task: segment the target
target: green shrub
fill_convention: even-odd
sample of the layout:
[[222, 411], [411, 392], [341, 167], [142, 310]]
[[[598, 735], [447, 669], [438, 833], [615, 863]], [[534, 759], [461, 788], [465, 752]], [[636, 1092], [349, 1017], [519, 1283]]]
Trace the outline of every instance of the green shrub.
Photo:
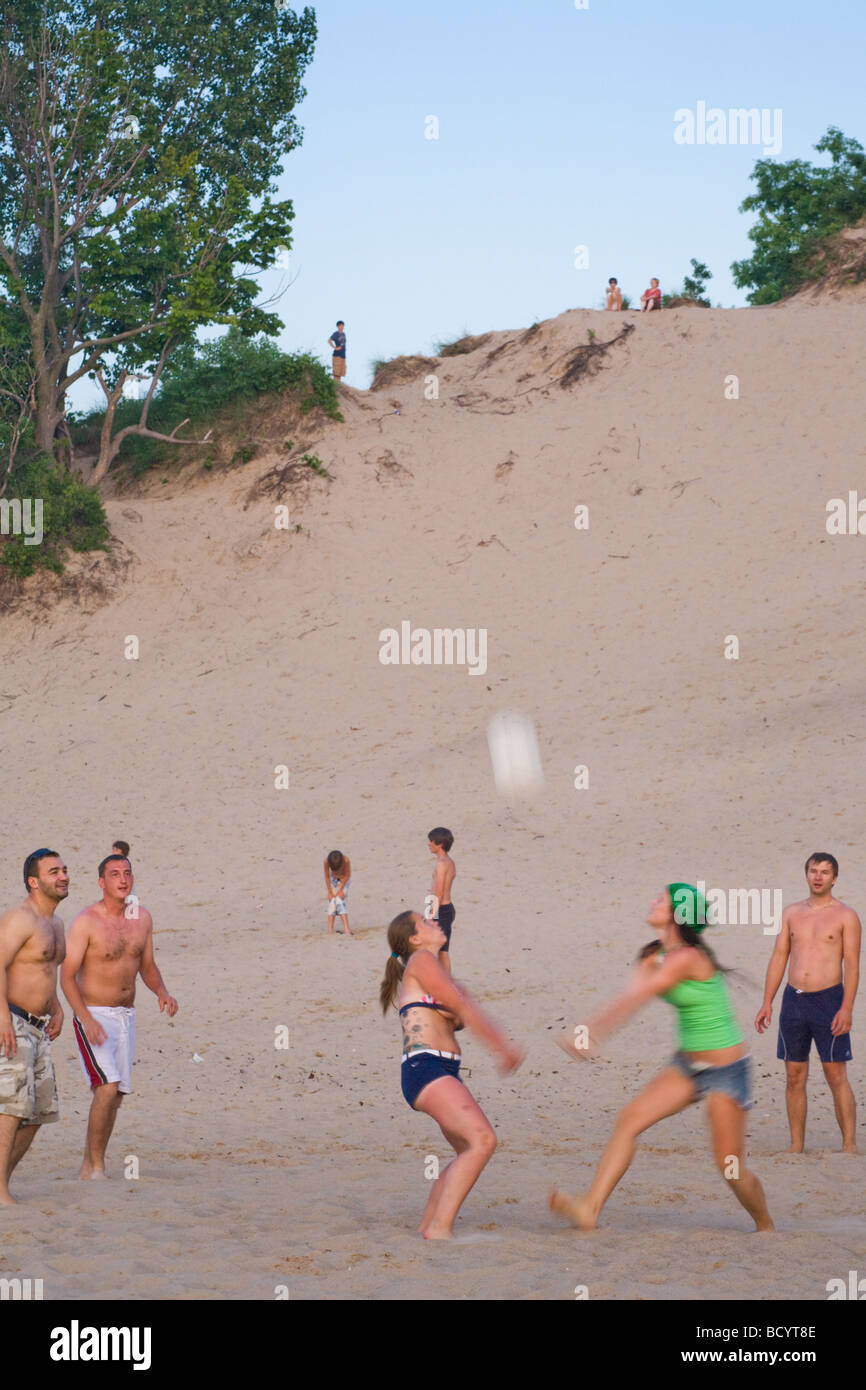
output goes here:
[[322, 463], [318, 456], [309, 454], [303, 454], [301, 461], [317, 474], [327, 479], [331, 478], [330, 474]]
[[683, 297], [691, 298], [699, 302], [703, 301], [706, 289], [706, 282], [713, 277], [707, 266], [692, 258], [690, 263], [692, 268], [692, 275], [683, 277]]
[[25, 545], [21, 536], [0, 536], [0, 562], [20, 578], [29, 575], [39, 566], [59, 573], [63, 571], [66, 549], [81, 552], [107, 548], [110, 537], [105, 511], [98, 493], [82, 482], [77, 474], [71, 474], [44, 456], [35, 456], [21, 462], [12, 470], [5, 494], [6, 501], [15, 498], [43, 499], [42, 527], [43, 537], [41, 544]]
[[[181, 432], [188, 437], [197, 437], [213, 426], [213, 416], [230, 411], [237, 424], [242, 418], [245, 404], [262, 395], [291, 391], [299, 397], [300, 411], [305, 414], [318, 407], [330, 418], [341, 422], [336, 384], [329, 370], [311, 353], [285, 353], [271, 339], [245, 337], [236, 329], [211, 342], [182, 344], [170, 358], [149, 411], [148, 427], [168, 434], [187, 416], [191, 422]], [[183, 458], [187, 448], [133, 435], [124, 440], [118, 458], [129, 463], [132, 476], [138, 476], [156, 464]], [[95, 448], [105, 412], [95, 411], [70, 422], [74, 441]], [[124, 398], [117, 405], [113, 427], [115, 432], [139, 420], [142, 402]]]
[[435, 357], [444, 357], [462, 354], [462, 349], [458, 346], [465, 341], [467, 334], [465, 328], [463, 333], [458, 339], [449, 341], [443, 340], [436, 340], [433, 344], [433, 353]]
[[669, 307], [673, 301], [687, 300], [703, 307], [711, 307], [710, 301], [705, 297], [706, 283], [713, 276], [707, 266], [691, 257], [692, 274], [684, 277], [682, 288], [671, 294], [662, 294], [662, 308]]
[[441, 341], [434, 343], [434, 353], [436, 357], [444, 358], [468, 354], [474, 351], [488, 341], [492, 334], [469, 335], [464, 331], [463, 335], [456, 340], [449, 342]]

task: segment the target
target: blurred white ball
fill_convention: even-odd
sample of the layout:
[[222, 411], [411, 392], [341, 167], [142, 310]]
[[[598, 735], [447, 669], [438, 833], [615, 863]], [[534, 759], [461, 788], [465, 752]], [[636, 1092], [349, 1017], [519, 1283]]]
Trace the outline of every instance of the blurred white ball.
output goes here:
[[512, 798], [525, 798], [538, 794], [542, 789], [544, 780], [535, 725], [531, 719], [515, 711], [505, 711], [494, 716], [488, 724], [487, 737], [497, 794]]

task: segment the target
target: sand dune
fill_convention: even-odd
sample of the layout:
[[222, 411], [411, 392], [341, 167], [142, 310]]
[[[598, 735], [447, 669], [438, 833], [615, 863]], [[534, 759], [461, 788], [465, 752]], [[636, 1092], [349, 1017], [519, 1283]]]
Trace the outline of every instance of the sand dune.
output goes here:
[[[613, 1040], [597, 1068], [570, 1067], [549, 1041], [556, 1021], [611, 994], [642, 941], [648, 896], [670, 878], [783, 889], [785, 903], [805, 895], [801, 864], [816, 847], [840, 858], [839, 895], [862, 913], [866, 900], [862, 846], [864, 537], [827, 535], [826, 502], [861, 486], [863, 313], [855, 304], [731, 311], [681, 309], [653, 316], [572, 310], [530, 331], [497, 332], [476, 352], [437, 363], [438, 399], [425, 399], [425, 375], [372, 393], [343, 389], [345, 424], [324, 423], [310, 442], [330, 473], [290, 497], [291, 529], [274, 529], [274, 496], [249, 500], [277, 453], [222, 476], [179, 474], [108, 502], [110, 521], [130, 563], [106, 602], [18, 608], [2, 620], [0, 726], [8, 786], [3, 905], [20, 895], [20, 863], [35, 844], [62, 849], [74, 878], [65, 920], [96, 895], [95, 866], [118, 833], [132, 841], [139, 896], [154, 914], [158, 959], [182, 1012], [169, 1024], [142, 989], [135, 1088], [117, 1123], [111, 1184], [75, 1184], [87, 1105], [69, 1024], [55, 1047], [63, 1114], [20, 1168], [0, 1273], [44, 1278], [45, 1298], [269, 1298], [284, 1284], [293, 1298], [573, 1298], [577, 1284], [598, 1298], [826, 1299], [826, 1281], [865, 1265], [864, 1158], [843, 1158], [821, 1069], [814, 1063], [806, 1156], [779, 1156], [788, 1138], [774, 1033], [754, 1040], [758, 1100], [749, 1122], [750, 1150], [780, 1232], [759, 1243], [715, 1172], [697, 1110], [657, 1127], [591, 1237], [560, 1230], [544, 1207], [549, 1181], [577, 1189], [598, 1157], [617, 1109], [670, 1055], [671, 1011], [656, 1004]], [[403, 906], [421, 906], [430, 879], [426, 831], [441, 822], [456, 832], [454, 970], [530, 1048], [523, 1070], [503, 1082], [477, 1042], [465, 1044], [472, 1086], [499, 1133], [501, 1149], [465, 1207], [461, 1226], [497, 1238], [476, 1248], [429, 1249], [413, 1233], [425, 1195], [424, 1156], [442, 1151], [437, 1129], [401, 1099], [397, 1027], [376, 1012], [386, 921]], [[543, 802], [515, 808], [495, 796], [484, 733], [490, 715], [512, 706], [536, 720], [547, 781]], [[402, 624], [487, 630], [487, 669], [381, 664], [379, 633]], [[714, 942], [724, 963], [736, 967], [740, 1021], [752, 1027], [772, 939], [755, 925], [720, 928]], [[335, 844], [352, 855], [351, 940], [325, 937], [321, 858]], [[634, 328], [566, 389], [560, 382], [576, 350], [611, 338], [627, 324]], [[862, 995], [856, 1007], [852, 1083], [863, 1114]], [[140, 1158], [138, 1182], [121, 1177], [128, 1153]], [[290, 1050], [273, 1047], [278, 1024], [290, 1026]], [[575, 765], [589, 767], [589, 789], [574, 790]], [[574, 529], [576, 506], [589, 507], [589, 530]], [[289, 790], [273, 787], [278, 764], [290, 769]], [[140, 638], [139, 660], [123, 657], [128, 635]], [[723, 658], [728, 636], [739, 637], [739, 660]]]

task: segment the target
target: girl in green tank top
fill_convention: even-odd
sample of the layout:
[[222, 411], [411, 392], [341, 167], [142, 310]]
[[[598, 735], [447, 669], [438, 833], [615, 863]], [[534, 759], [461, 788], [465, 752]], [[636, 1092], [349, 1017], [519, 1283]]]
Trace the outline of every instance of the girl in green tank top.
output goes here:
[[601, 1159], [591, 1186], [585, 1193], [572, 1197], [554, 1188], [548, 1201], [552, 1210], [580, 1228], [594, 1229], [603, 1205], [632, 1162], [639, 1134], [702, 1098], [706, 1103], [715, 1160], [723, 1177], [760, 1231], [773, 1230], [760, 1180], [746, 1167], [743, 1155], [746, 1110], [751, 1106], [751, 1063], [732, 1007], [724, 973], [700, 934], [707, 922], [706, 901], [693, 885], [672, 882], [654, 900], [646, 920], [658, 936], [639, 953], [637, 968], [628, 989], [586, 1023], [556, 1040], [573, 1060], [597, 1057], [599, 1043], [653, 997], [662, 997], [676, 1009], [678, 1028], [678, 1050], [654, 1080], [620, 1112], [613, 1135]]
[[[707, 979], [685, 978], [661, 996], [678, 1011], [678, 1042], [682, 1052], [700, 1052], [731, 1048], [743, 1043], [743, 1036], [733, 1011], [723, 971], [718, 970]], [[665, 953], [660, 951], [657, 956], [658, 965], [662, 964]]]

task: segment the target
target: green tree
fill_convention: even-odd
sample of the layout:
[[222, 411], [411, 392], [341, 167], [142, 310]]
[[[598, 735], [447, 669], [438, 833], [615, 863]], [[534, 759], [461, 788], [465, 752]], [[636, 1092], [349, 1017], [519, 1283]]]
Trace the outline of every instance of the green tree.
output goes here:
[[683, 277], [683, 296], [701, 302], [705, 302], [704, 297], [706, 289], [706, 282], [713, 277], [706, 265], [692, 258], [690, 262], [692, 269], [692, 275]]
[[753, 305], [774, 302], [821, 273], [822, 253], [828, 238], [845, 227], [857, 223], [866, 213], [866, 155], [861, 145], [832, 125], [814, 147], [818, 152], [831, 155], [830, 167], [820, 167], [799, 159], [783, 162], [759, 159], [751, 175], [757, 189], [742, 202], [740, 211], [757, 211], [760, 219], [748, 234], [756, 250], [750, 259], [732, 263], [733, 281], [741, 288], [752, 287], [748, 299]]
[[35, 405], [35, 385], [29, 357], [29, 344], [25, 326], [15, 306], [0, 296], [0, 497], [4, 495], [20, 446], [32, 433], [31, 421]]
[[673, 293], [667, 293], [662, 295], [662, 307], [667, 308], [677, 300], [683, 299], [692, 301], [704, 307], [711, 307], [710, 301], [705, 297], [706, 283], [712, 277], [712, 273], [705, 264], [691, 258], [690, 263], [693, 273], [684, 277], [682, 286]]
[[[205, 325], [234, 325], [245, 335], [279, 332], [281, 321], [257, 301], [256, 272], [273, 264], [279, 248], [291, 246], [292, 203], [273, 199], [282, 159], [303, 137], [292, 112], [305, 93], [301, 81], [317, 37], [314, 12], [307, 6], [300, 15], [277, 0], [74, 0], [28, 1], [4, 8], [0, 20], [0, 389], [0, 420], [11, 420], [23, 408], [40, 452], [69, 460], [66, 393], [87, 374], [104, 389], [106, 409], [94, 484], [104, 476], [123, 438], [130, 433], [153, 437], [147, 413], [163, 371], [173, 352]], [[149, 382], [137, 421], [113, 431], [114, 414], [130, 374]], [[161, 438], [193, 444], [178, 435], [184, 420]]]

